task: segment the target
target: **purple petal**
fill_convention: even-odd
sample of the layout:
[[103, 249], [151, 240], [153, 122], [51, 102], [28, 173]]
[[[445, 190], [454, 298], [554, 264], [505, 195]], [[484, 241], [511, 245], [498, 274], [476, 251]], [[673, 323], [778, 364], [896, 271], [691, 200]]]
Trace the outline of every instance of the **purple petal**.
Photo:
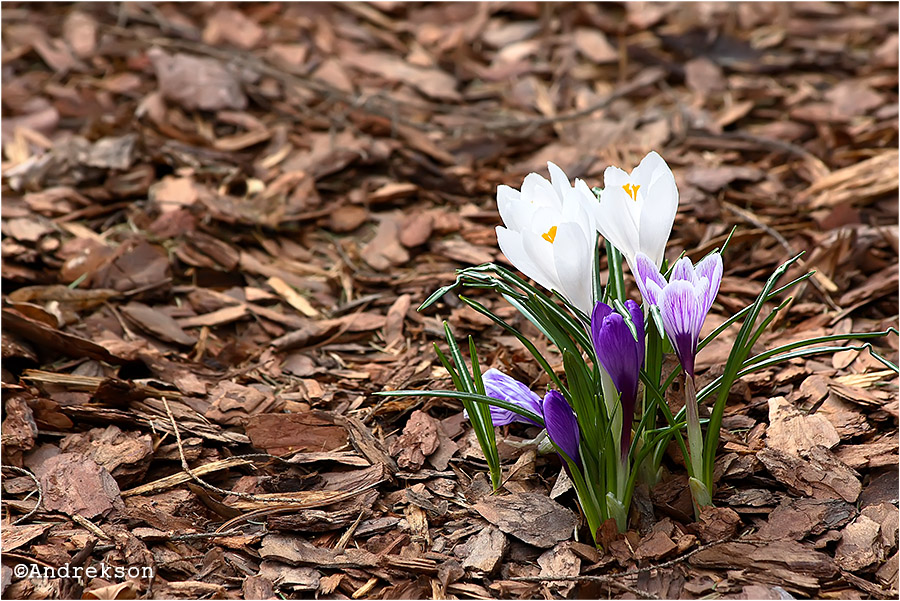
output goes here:
[[693, 377], [694, 373], [694, 362], [700, 330], [704, 317], [694, 286], [685, 280], [676, 280], [669, 284], [663, 291], [660, 307], [664, 328], [686, 373]]
[[709, 255], [696, 265], [695, 269], [696, 277], [700, 279], [706, 278], [709, 282], [700, 301], [704, 316], [708, 313], [718, 292], [723, 276], [723, 263], [720, 253], [714, 253]]
[[579, 452], [580, 434], [578, 423], [574, 413], [563, 396], [558, 391], [550, 390], [543, 400], [543, 415], [548, 435], [552, 442], [574, 463], [580, 464], [580, 456]]
[[639, 306], [634, 300], [627, 300], [625, 305], [636, 331], [637, 339], [633, 336], [623, 317], [617, 313], [607, 312], [603, 320], [592, 320], [592, 335], [598, 359], [609, 375], [620, 394], [620, 401], [623, 411], [623, 417], [620, 453], [625, 457], [630, 446], [631, 433], [639, 381], [639, 373], [644, 363], [645, 349], [644, 344], [645, 332], [643, 315]]
[[644, 343], [645, 337], [644, 316], [638, 303], [630, 299], [625, 301], [625, 306], [628, 311], [636, 330], [637, 336], [637, 340], [641, 343], [638, 345], [639, 353], [639, 369], [643, 367], [645, 350]]
[[689, 258], [685, 256], [677, 261], [672, 270], [669, 278], [669, 282], [679, 280], [683, 280], [689, 282], [694, 282], [695, 278], [694, 268]]
[[[496, 369], [490, 369], [482, 376], [486, 395], [493, 398], [506, 401], [524, 408], [537, 415], [541, 415], [541, 401], [539, 396], [529, 389], [526, 385]], [[535, 425], [540, 425], [533, 421], [509, 410], [491, 405], [490, 410], [493, 426], [501, 426], [516, 422], [529, 423]]]
[[601, 326], [603, 321], [614, 309], [601, 301], [598, 301], [593, 309], [591, 317], [591, 325], [592, 335]]
[[667, 284], [664, 276], [660, 273], [658, 268], [648, 256], [642, 253], [638, 253], [635, 258], [633, 269], [633, 274], [641, 292], [644, 303], [649, 305], [659, 305], [659, 293]]
[[623, 413], [622, 434], [621, 439], [623, 456], [627, 451], [630, 444], [631, 427], [633, 420], [639, 381], [639, 373], [644, 360], [644, 335], [643, 316], [635, 302], [629, 300], [630, 305], [626, 305], [630, 312], [640, 339], [636, 341], [621, 314], [611, 313], [596, 330], [592, 329], [595, 350], [600, 363], [609, 375], [619, 393], [619, 397]]

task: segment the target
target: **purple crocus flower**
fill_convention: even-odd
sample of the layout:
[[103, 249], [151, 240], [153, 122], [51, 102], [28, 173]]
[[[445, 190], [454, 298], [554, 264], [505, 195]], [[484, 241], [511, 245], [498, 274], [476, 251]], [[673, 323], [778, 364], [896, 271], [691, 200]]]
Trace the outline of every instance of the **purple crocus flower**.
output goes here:
[[543, 402], [543, 415], [547, 432], [550, 439], [574, 464], [580, 465], [579, 445], [580, 441], [580, 431], [576, 416], [572, 409], [561, 393], [552, 389], [545, 396]]
[[623, 413], [621, 444], [621, 451], [623, 458], [627, 453], [630, 445], [631, 429], [638, 389], [639, 373], [644, 363], [645, 354], [644, 339], [644, 318], [639, 306], [634, 300], [626, 300], [625, 306], [635, 327], [637, 338], [633, 336], [622, 315], [614, 311], [609, 305], [599, 302], [595, 305], [591, 318], [591, 333], [597, 358], [619, 392]]
[[[543, 417], [548, 435], [560, 450], [576, 463], [580, 463], [578, 448], [580, 440], [580, 432], [575, 414], [563, 396], [558, 391], [550, 390], [543, 400], [523, 383], [495, 369], [490, 369], [482, 375], [487, 396], [512, 403]], [[506, 409], [494, 406], [489, 406], [493, 426], [501, 426], [516, 422], [540, 425], [532, 420]]]
[[660, 309], [664, 328], [686, 373], [693, 379], [695, 366], [695, 359], [701, 328], [716, 296], [723, 276], [723, 265], [720, 253], [712, 253], [694, 266], [686, 256], [681, 259], [673, 267], [668, 283], [655, 264], [645, 255], [639, 252], [635, 259], [636, 279], [645, 303], [649, 305], [657, 305]]
[[[486, 396], [506, 401], [526, 409], [539, 416], [542, 415], [542, 402], [539, 396], [528, 388], [525, 384], [511, 377], [496, 369], [492, 368], [483, 374], [483, 380]], [[521, 415], [500, 407], [490, 405], [491, 418], [494, 426], [502, 426], [517, 422], [527, 423], [538, 426], [539, 424]]]

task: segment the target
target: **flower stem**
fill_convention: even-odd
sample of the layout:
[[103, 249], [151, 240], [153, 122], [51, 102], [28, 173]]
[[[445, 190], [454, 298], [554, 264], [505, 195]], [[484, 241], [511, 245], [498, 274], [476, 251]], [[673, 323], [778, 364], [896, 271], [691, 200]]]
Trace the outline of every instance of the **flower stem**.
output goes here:
[[[694, 379], [691, 375], [685, 374], [685, 411], [689, 452], [690, 456], [686, 462], [690, 477], [699, 484], [702, 482], [702, 455], [703, 443]], [[709, 493], [707, 485], [702, 487], [707, 489], [705, 495], [698, 489], [699, 494], [694, 494], [694, 488], [698, 487], [695, 484], [692, 488], [692, 495], [697, 506], [709, 504]], [[698, 496], [707, 498], [697, 498]]]

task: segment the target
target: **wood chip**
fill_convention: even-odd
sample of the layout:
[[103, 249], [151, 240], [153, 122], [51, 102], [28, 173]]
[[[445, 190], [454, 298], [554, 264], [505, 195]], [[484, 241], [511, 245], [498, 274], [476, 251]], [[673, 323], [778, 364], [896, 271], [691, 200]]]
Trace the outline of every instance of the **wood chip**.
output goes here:
[[764, 449], [758, 453], [757, 457], [774, 477], [796, 493], [821, 499], [826, 498], [841, 498], [849, 502], [855, 502], [862, 489], [858, 474], [842, 463], [829, 451], [821, 447], [815, 447], [810, 450], [808, 459], [793, 456], [774, 449]]
[[44, 497], [43, 505], [47, 510], [58, 511], [68, 514], [78, 514], [88, 519], [108, 513], [111, 509], [123, 507], [119, 487], [109, 472], [92, 461], [77, 453], [64, 453], [50, 458], [44, 464], [43, 474], [40, 479]]
[[508, 548], [508, 541], [505, 535], [498, 529], [492, 526], [482, 529], [473, 537], [469, 540], [466, 546], [466, 555], [461, 567], [468, 569], [472, 569], [487, 575], [493, 574], [500, 564]]
[[542, 494], [526, 493], [518, 493], [504, 496], [487, 497], [475, 504], [474, 508], [480, 515], [503, 531], [529, 544], [542, 548], [549, 548], [570, 536], [576, 524], [575, 514]]
[[768, 447], [796, 456], [806, 453], [815, 446], [822, 446], [826, 448], [832, 448], [840, 442], [840, 438], [834, 426], [825, 417], [815, 414], [807, 415], [799, 411], [783, 397], [776, 397], [769, 400], [769, 426], [766, 432], [766, 443]]

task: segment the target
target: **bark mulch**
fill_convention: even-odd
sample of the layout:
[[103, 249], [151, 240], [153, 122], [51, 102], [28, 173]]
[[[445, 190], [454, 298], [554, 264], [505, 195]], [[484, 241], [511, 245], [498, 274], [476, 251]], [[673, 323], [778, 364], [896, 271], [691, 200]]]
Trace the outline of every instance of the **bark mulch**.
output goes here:
[[[787, 277], [815, 270], [759, 347], [817, 335], [898, 326], [898, 7], [889, 3], [592, 4], [375, 2], [341, 4], [227, 3], [4, 4], [2, 15], [2, 447], [2, 593], [5, 598], [700, 598], [897, 598], [898, 378], [868, 353], [852, 350], [795, 361], [745, 377], [731, 392], [719, 452], [715, 506], [694, 521], [681, 458], [673, 446], [660, 485], [636, 493], [629, 533], [604, 532], [602, 549], [592, 546], [556, 457], [516, 444], [537, 434], [520, 424], [498, 430], [506, 484], [492, 496], [477, 442], [456, 401], [375, 397], [375, 391], [451, 386], [432, 349], [447, 319], [459, 336], [474, 336], [481, 360], [543, 390], [548, 383], [523, 347], [450, 294], [422, 314], [415, 308], [461, 266], [505, 260], [496, 245], [496, 188], [554, 163], [597, 186], [610, 163], [629, 168], [653, 148], [673, 167], [682, 199], [668, 252], [700, 258], [738, 226], [725, 257], [725, 276], [706, 331], [752, 301], [775, 266], [802, 250], [806, 255]], [[155, 577], [20, 578], [17, 566], [150, 566]], [[735, 332], [730, 330], [698, 355], [700, 386], [720, 374]], [[474, 291], [480, 302], [546, 344], [501, 298]], [[872, 343], [896, 362], [896, 335]]]

